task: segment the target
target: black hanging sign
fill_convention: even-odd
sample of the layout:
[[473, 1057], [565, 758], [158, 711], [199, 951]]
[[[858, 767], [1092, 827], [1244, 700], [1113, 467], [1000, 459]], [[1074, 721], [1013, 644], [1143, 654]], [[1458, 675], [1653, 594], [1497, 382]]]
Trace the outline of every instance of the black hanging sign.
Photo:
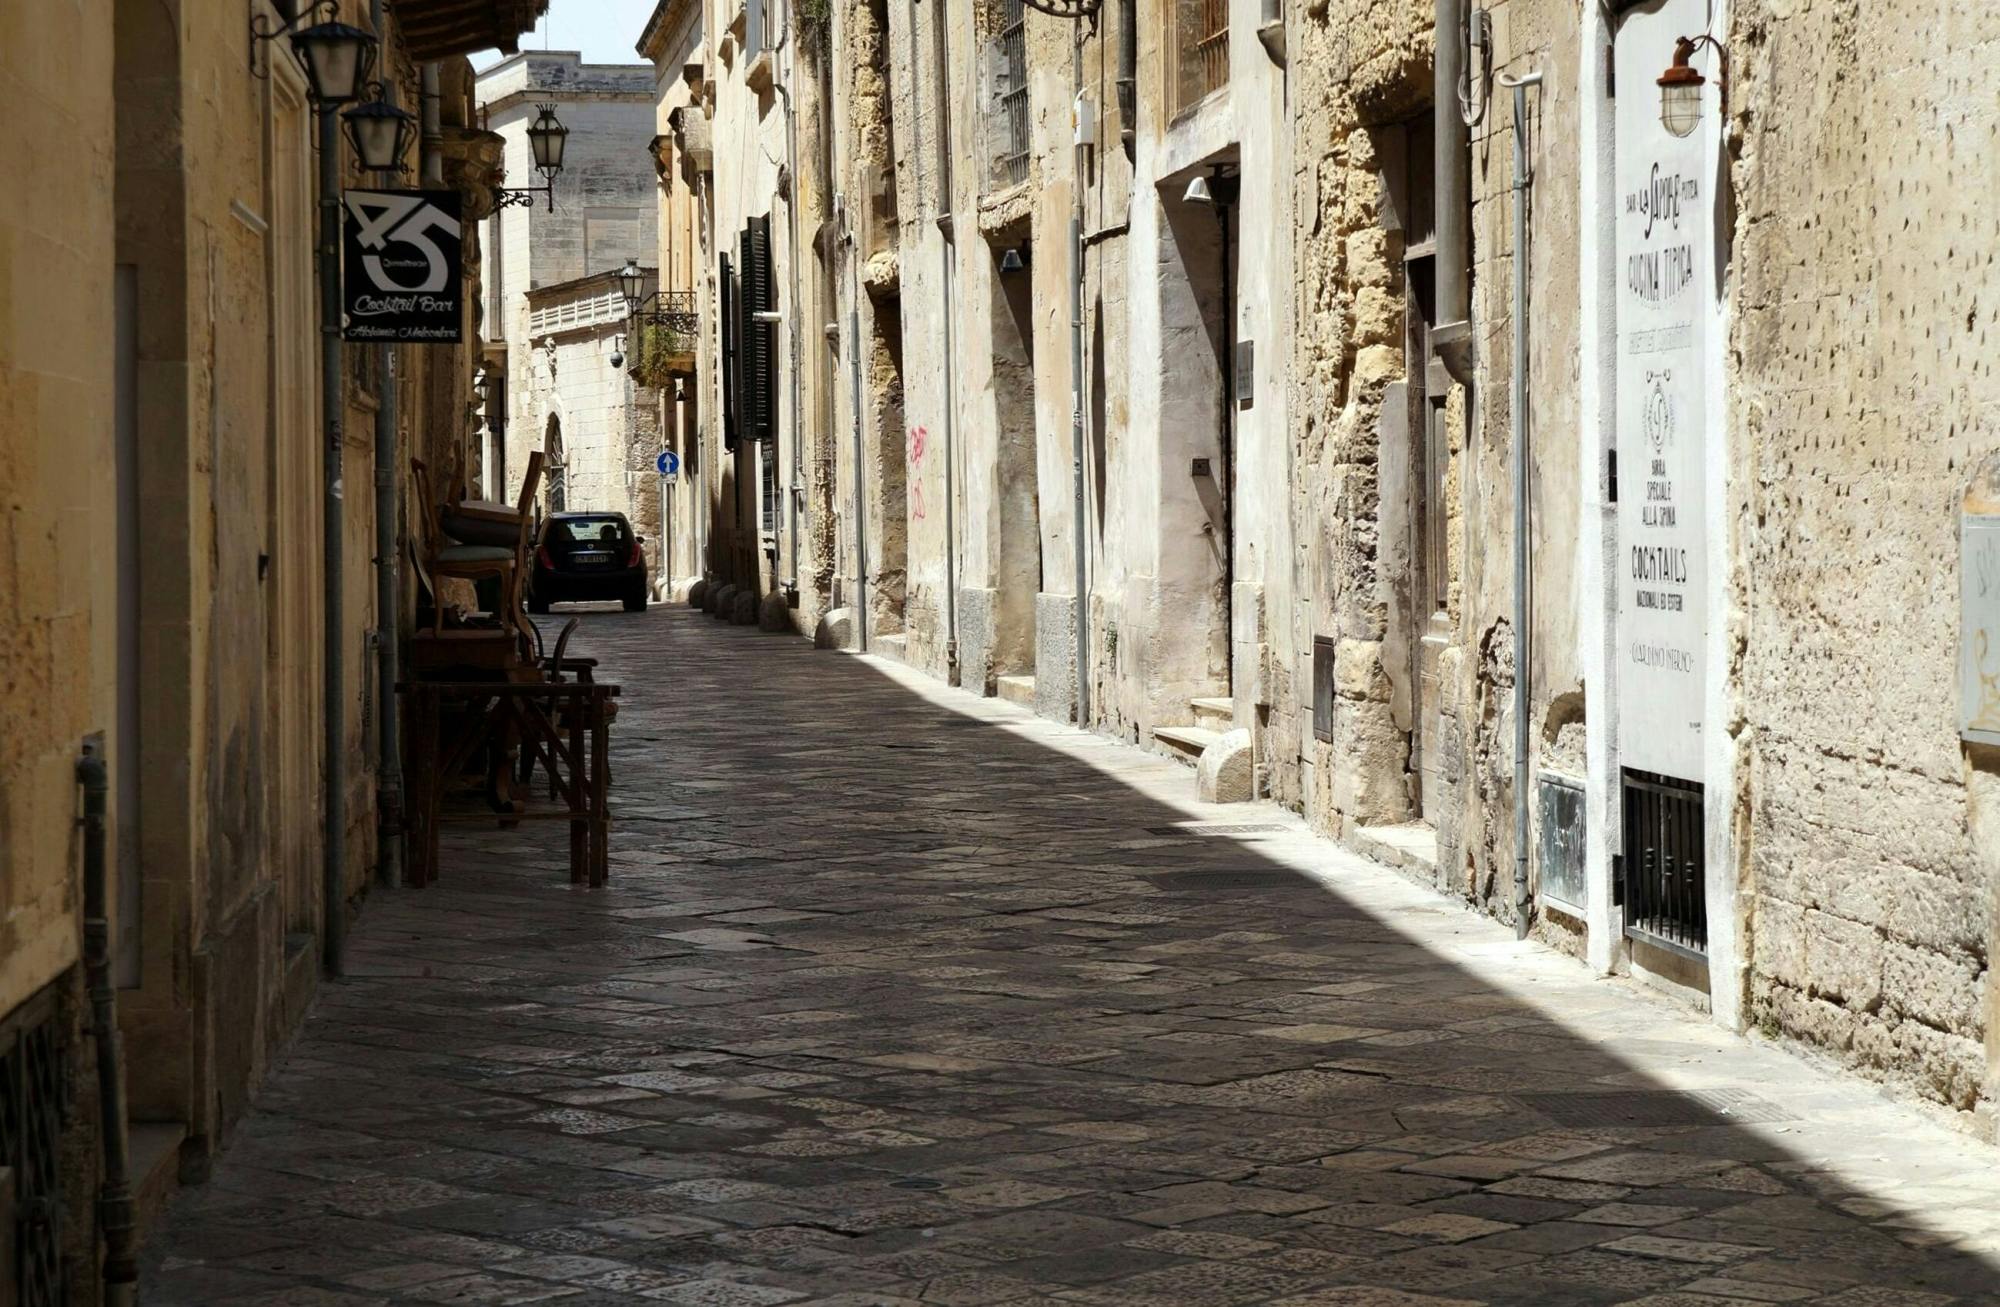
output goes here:
[[347, 190], [343, 196], [343, 338], [350, 342], [459, 343], [462, 339], [463, 301], [463, 249], [460, 194], [454, 190]]

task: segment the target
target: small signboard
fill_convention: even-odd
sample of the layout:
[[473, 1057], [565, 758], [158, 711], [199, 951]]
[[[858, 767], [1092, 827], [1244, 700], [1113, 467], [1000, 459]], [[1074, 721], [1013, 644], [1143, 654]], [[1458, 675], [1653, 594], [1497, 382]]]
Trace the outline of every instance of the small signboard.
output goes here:
[[347, 190], [343, 196], [343, 339], [352, 342], [393, 343], [459, 343], [463, 337], [463, 248], [460, 194], [454, 190]]
[[1960, 525], [1960, 735], [1966, 740], [1985, 745], [2000, 745], [2000, 455], [1990, 455], [1977, 467], [1961, 500]]
[[656, 458], [656, 470], [661, 477], [671, 481], [677, 478], [680, 467], [680, 460], [678, 455], [670, 449], [663, 449]]

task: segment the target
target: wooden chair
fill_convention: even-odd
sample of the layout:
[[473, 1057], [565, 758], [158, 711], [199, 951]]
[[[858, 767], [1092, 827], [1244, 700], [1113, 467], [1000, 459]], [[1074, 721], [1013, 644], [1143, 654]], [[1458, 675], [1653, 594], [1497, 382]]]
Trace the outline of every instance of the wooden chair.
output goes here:
[[[496, 615], [505, 627], [525, 636], [528, 626], [523, 603], [533, 517], [531, 512], [543, 470], [543, 454], [532, 452], [516, 508], [519, 519], [513, 546], [464, 544], [451, 540], [442, 529], [439, 505], [432, 492], [426, 465], [420, 460], [411, 460], [422, 510], [425, 547], [421, 566], [426, 582], [441, 579], [477, 580], [492, 577], [498, 579], [501, 592]], [[433, 584], [434, 608], [433, 636], [442, 634], [444, 606]]]

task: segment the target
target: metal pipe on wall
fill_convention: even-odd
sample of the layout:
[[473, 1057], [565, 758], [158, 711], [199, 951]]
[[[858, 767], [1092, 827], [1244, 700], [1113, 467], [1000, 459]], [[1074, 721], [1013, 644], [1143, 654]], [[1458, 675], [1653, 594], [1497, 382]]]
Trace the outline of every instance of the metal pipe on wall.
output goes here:
[[324, 967], [331, 976], [341, 975], [346, 931], [345, 852], [346, 802], [343, 536], [344, 532], [344, 380], [340, 317], [340, 141], [335, 109], [329, 105], [318, 110], [320, 232], [318, 258], [321, 323], [321, 391], [323, 438], [323, 659], [322, 670], [324, 839], [322, 877], [322, 950]]
[[[398, 385], [395, 348], [386, 343], [376, 346], [380, 393], [374, 422], [375, 558], [377, 601], [378, 818], [377, 823], [377, 879], [382, 886], [393, 887], [401, 883], [403, 786], [397, 694], [401, 632], [401, 601], [398, 573], [399, 554]], [[371, 20], [379, 42], [385, 45], [378, 63], [386, 65], [385, 0], [371, 0]], [[396, 101], [393, 76], [385, 67], [385, 96], [392, 105]], [[396, 183], [393, 174], [379, 174], [378, 183], [387, 187]]]
[[441, 82], [440, 65], [434, 61], [421, 65], [421, 134], [422, 184], [427, 187], [441, 187], [444, 183], [443, 168], [441, 110]]
[[[1081, 165], [1081, 145], [1073, 147], [1073, 201], [1070, 231], [1071, 356], [1074, 602], [1073, 626], [1075, 638], [1074, 670], [1076, 726], [1087, 730], [1090, 722], [1089, 623], [1087, 568], [1087, 496], [1085, 484], [1085, 323], [1084, 318], [1085, 274], [1083, 258], [1084, 202], [1084, 171]], [[1073, 38], [1073, 97], [1083, 94], [1082, 31], [1079, 26]], [[1121, 48], [1133, 44], [1130, 31], [1121, 36]]]
[[774, 79], [774, 89], [782, 98], [785, 106], [789, 192], [787, 203], [789, 295], [788, 344], [790, 383], [791, 476], [787, 496], [789, 527], [789, 561], [788, 600], [797, 604], [799, 573], [799, 525], [803, 496], [801, 481], [802, 423], [802, 365], [800, 325], [803, 314], [800, 268], [801, 251], [798, 221], [800, 181], [797, 170], [797, 131], [795, 103], [786, 83], [796, 70], [796, 50], [793, 40], [793, 24], [788, 11], [780, 45], [787, 57], [787, 77]]
[[97, 1215], [106, 1245], [102, 1270], [105, 1307], [129, 1307], [137, 1301], [137, 1212], [129, 1181], [129, 1126], [121, 1038], [116, 1011], [116, 991], [112, 970], [107, 822], [109, 776], [101, 736], [88, 741], [74, 771], [83, 791], [84, 951], [93, 1029], [101, 1127], [102, 1171]]
[[1532, 903], [1529, 882], [1530, 776], [1530, 724], [1532, 637], [1529, 622], [1529, 588], [1530, 466], [1526, 412], [1528, 401], [1528, 261], [1527, 199], [1531, 181], [1526, 148], [1526, 88], [1539, 85], [1543, 77], [1538, 70], [1515, 78], [1500, 78], [1500, 84], [1513, 90], [1513, 261], [1511, 324], [1513, 354], [1509, 416], [1513, 489], [1513, 620], [1515, 628], [1514, 711], [1515, 931], [1517, 938], [1527, 937]]
[[1434, 347], [1455, 381], [1468, 386], [1472, 379], [1469, 319], [1469, 216], [1470, 162], [1469, 131], [1459, 107], [1459, 88], [1464, 66], [1464, 52], [1461, 45], [1466, 0], [1434, 0], [1433, 154], [1436, 321], [1431, 334]]

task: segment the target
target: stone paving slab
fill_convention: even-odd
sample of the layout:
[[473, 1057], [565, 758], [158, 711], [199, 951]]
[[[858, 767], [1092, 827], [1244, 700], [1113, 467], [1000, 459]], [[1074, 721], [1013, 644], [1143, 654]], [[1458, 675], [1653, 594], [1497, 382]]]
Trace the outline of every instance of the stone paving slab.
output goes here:
[[1941, 1307], [2000, 1304], [2000, 1153], [1771, 1044], [1743, 1040], [1509, 934], [1320, 839], [1271, 806], [1203, 807], [1183, 766], [941, 686], [891, 662], [829, 653], [680, 610], [588, 615], [579, 641], [625, 689], [614, 739], [615, 816], [609, 889], [571, 889], [559, 829], [454, 830], [435, 888], [375, 895], [354, 932], [349, 979], [330, 986], [206, 1185], [183, 1194], [148, 1252], [147, 1304], [559, 1303], [833, 1307], [995, 1303], [1073, 1307], [1499, 1307], [1503, 1305]]

